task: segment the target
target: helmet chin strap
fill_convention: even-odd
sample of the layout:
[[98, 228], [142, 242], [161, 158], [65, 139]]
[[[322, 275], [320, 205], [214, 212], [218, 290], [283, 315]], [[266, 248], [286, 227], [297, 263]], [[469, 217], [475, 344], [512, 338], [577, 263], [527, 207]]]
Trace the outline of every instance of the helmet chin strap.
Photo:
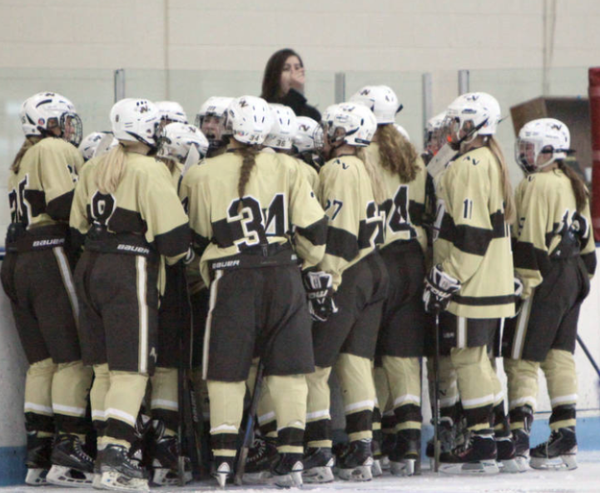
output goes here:
[[[477, 132], [487, 123], [488, 119], [486, 119], [475, 127], [467, 134], [463, 137], [459, 139], [457, 143], [451, 143], [451, 147], [455, 150], [460, 150], [463, 144], [470, 144], [477, 136]], [[471, 138], [467, 140], [470, 136]]]

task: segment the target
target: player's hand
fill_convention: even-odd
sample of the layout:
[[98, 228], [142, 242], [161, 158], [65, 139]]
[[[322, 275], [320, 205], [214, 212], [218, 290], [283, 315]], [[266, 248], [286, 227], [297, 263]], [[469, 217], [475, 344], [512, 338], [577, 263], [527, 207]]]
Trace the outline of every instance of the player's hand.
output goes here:
[[425, 305], [425, 310], [429, 313], [438, 313], [444, 310], [450, 301], [452, 295], [459, 291], [461, 287], [461, 283], [443, 271], [440, 264], [433, 267], [425, 280], [425, 288], [423, 296], [423, 300]]
[[337, 313], [338, 309], [333, 298], [333, 288], [332, 275], [326, 272], [320, 271], [316, 272], [312, 271], [304, 274], [303, 279], [309, 304], [309, 313], [314, 321], [325, 322], [332, 314]]

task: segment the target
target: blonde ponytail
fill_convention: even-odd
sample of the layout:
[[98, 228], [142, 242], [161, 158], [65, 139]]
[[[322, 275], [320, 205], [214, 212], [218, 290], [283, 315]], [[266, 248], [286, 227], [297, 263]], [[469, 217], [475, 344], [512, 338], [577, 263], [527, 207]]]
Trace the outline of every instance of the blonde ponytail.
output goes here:
[[34, 136], [28, 136], [23, 143], [17, 154], [14, 159], [10, 169], [13, 173], [18, 174], [20, 168], [20, 164], [23, 157], [27, 151], [42, 139], [42, 137]]
[[108, 153], [103, 156], [98, 163], [95, 183], [99, 190], [103, 194], [111, 194], [115, 192], [125, 173], [125, 167], [126, 153], [123, 146], [120, 144], [111, 149]]
[[504, 156], [500, 146], [494, 136], [490, 136], [487, 145], [496, 158], [500, 167], [505, 211], [505, 219], [508, 224], [514, 223], [516, 216], [516, 207], [514, 201], [513, 193], [508, 170]]
[[358, 148], [356, 155], [364, 164], [366, 170], [370, 178], [374, 197], [377, 204], [380, 205], [385, 201], [385, 190], [383, 181], [378, 166], [369, 157], [368, 153], [366, 152], [366, 148]]

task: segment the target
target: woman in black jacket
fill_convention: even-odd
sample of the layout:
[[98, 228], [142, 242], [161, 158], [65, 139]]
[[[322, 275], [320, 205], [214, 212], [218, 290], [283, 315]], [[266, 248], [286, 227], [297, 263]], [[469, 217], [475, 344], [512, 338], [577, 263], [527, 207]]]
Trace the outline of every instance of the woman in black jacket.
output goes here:
[[298, 54], [291, 49], [287, 48], [278, 51], [271, 56], [266, 65], [262, 85], [262, 92], [261, 97], [270, 103], [279, 103], [291, 107], [297, 116], [306, 116], [320, 122], [321, 118], [320, 112], [314, 107], [308, 104], [304, 95], [305, 75], [305, 69], [302, 60]]

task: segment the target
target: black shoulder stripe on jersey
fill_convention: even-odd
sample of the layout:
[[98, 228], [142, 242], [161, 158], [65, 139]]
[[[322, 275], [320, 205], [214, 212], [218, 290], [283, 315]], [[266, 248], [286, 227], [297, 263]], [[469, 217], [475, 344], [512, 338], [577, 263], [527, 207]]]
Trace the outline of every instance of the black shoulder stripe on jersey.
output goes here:
[[29, 205], [31, 206], [31, 213], [32, 217], [36, 217], [45, 212], [46, 210], [45, 192], [38, 190], [25, 190], [24, 197]]
[[46, 211], [49, 216], [56, 220], [68, 220], [70, 216], [71, 206], [73, 201], [74, 195], [74, 190], [72, 190], [52, 200], [47, 204]]
[[155, 236], [155, 243], [159, 253], [168, 257], [176, 256], [186, 252], [189, 248], [191, 241], [189, 223], [185, 223], [167, 232]]
[[471, 306], [484, 306], [501, 305], [508, 304], [514, 302], [514, 295], [510, 294], [511, 295], [492, 296], [484, 297], [477, 297], [454, 295], [451, 300], [459, 304]]
[[240, 221], [229, 222], [227, 219], [222, 219], [212, 223], [214, 237], [213, 241], [221, 248], [226, 248], [234, 245], [234, 239], [244, 238], [244, 233]]
[[326, 253], [338, 257], [342, 258], [349, 262], [358, 256], [359, 252], [357, 241], [357, 238], [352, 234], [342, 229], [333, 227], [330, 225], [327, 231]]
[[200, 235], [192, 230], [193, 246], [195, 253], [200, 256], [202, 255], [207, 247], [210, 243], [210, 239]]
[[317, 246], [324, 245], [327, 239], [327, 235], [328, 217], [324, 216], [323, 218], [305, 228], [296, 227], [296, 230], [299, 234], [308, 240], [314, 245]]
[[425, 213], [425, 205], [412, 200], [409, 203], [409, 215], [410, 221], [413, 225], [418, 226], [422, 226], [423, 222], [423, 218]]
[[513, 253], [514, 267], [517, 268], [538, 271], [542, 272], [542, 277], [550, 268], [550, 260], [546, 251], [536, 248], [532, 243], [517, 241], [513, 248]]
[[596, 255], [595, 251], [593, 251], [586, 254], [581, 255], [581, 257], [585, 265], [588, 274], [593, 275], [595, 274], [597, 263]]

